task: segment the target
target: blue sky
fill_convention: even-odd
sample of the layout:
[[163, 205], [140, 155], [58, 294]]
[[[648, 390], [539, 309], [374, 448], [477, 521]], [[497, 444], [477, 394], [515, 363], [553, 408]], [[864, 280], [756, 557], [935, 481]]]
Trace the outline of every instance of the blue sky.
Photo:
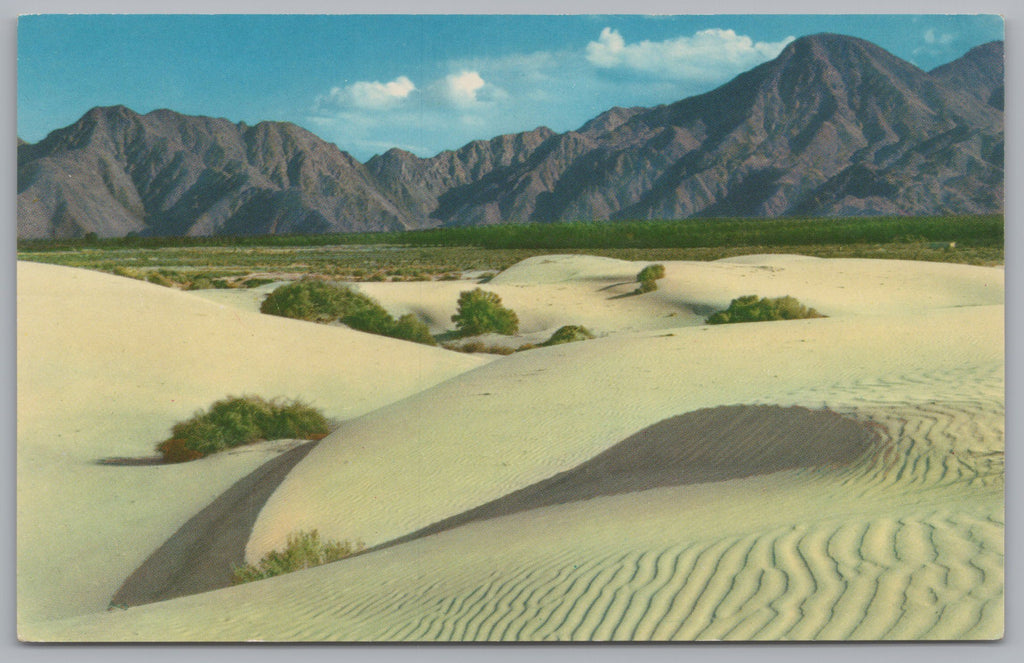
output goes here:
[[545, 125], [557, 131], [573, 130], [608, 107], [665, 104], [708, 90], [775, 56], [792, 38], [819, 32], [836, 32], [865, 38], [926, 70], [955, 59], [975, 45], [1004, 37], [999, 17], [930, 15], [612, 16], [362, 16], [40, 15], [20, 18], [18, 30], [18, 134], [33, 143], [52, 130], [72, 123], [93, 106], [123, 104], [141, 113], [160, 108], [254, 123], [263, 120], [291, 121], [364, 160], [395, 145], [426, 157], [473, 140]]

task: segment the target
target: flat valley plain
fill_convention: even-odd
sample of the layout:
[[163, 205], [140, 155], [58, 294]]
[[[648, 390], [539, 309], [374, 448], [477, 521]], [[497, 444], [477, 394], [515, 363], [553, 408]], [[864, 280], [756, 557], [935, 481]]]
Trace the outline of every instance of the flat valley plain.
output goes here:
[[[1001, 243], [944, 235], [847, 244], [763, 242], [747, 246], [506, 248], [358, 244], [311, 246], [127, 246], [109, 242], [20, 247], [18, 277], [18, 631], [30, 641], [350, 641], [981, 640], [1002, 638], [1004, 619], [1004, 275]], [[258, 511], [241, 555], [254, 562], [299, 530], [365, 543], [369, 551], [342, 561], [257, 582], [141, 605], [110, 604], [125, 579], [221, 493], [295, 444], [261, 443], [176, 465], [106, 465], [102, 458], [150, 456], [173, 424], [226, 395], [303, 398], [339, 424], [292, 468]], [[488, 334], [487, 343], [538, 344], [564, 325], [586, 325], [596, 339], [502, 355], [469, 354], [258, 313], [260, 300], [281, 283], [310, 275], [348, 282], [396, 316], [412, 313], [440, 337], [451, 333], [459, 293], [479, 287], [495, 293], [520, 317], [520, 332], [512, 339]], [[795, 297], [825, 318], [708, 326], [707, 315], [746, 295]], [[635, 295], [637, 272], [654, 261], [666, 267], [656, 291]]]

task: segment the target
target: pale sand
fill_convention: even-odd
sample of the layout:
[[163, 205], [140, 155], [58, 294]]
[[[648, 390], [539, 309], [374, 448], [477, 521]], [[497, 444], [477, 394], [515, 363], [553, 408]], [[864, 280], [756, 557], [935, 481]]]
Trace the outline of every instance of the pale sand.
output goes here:
[[[579, 465], [647, 425], [700, 408], [740, 403], [824, 405], [879, 422], [888, 442], [852, 466], [783, 472], [708, 484], [663, 488], [538, 509], [469, 525], [306, 573], [112, 613], [44, 623], [59, 614], [20, 615], [23, 635], [41, 639], [591, 639], [999, 637], [1002, 627], [1002, 270], [912, 263], [771, 258], [706, 264], [669, 263], [658, 292], [610, 301], [607, 296], [636, 286], [615, 281], [643, 265], [574, 258], [545, 263], [546, 288], [500, 282], [530, 279], [523, 264], [494, 280], [509, 305], [518, 289], [534, 293], [512, 304], [526, 324], [537, 326], [606, 319], [609, 338], [523, 353], [501, 359], [346, 423], [293, 470], [258, 519], [248, 554], [252, 560], [296, 529], [318, 527], [323, 535], [386, 542]], [[719, 305], [741, 294], [792, 295], [834, 317], [830, 319], [696, 328], [687, 307]], [[607, 304], [674, 310], [677, 328], [626, 319], [596, 308]], [[554, 314], [544, 310], [562, 302], [559, 286], [577, 294], [600, 292]], [[387, 292], [425, 284], [368, 284]], [[577, 273], [559, 283], [557, 263]], [[158, 517], [155, 503], [135, 513]], [[406, 293], [385, 304], [397, 308]]]
[[259, 448], [179, 466], [109, 467], [94, 464], [102, 457], [153, 455], [155, 444], [167, 437], [171, 424], [230, 394], [254, 393], [270, 397], [302, 398], [322, 408], [329, 417], [344, 418], [360, 415], [480, 364], [482, 359], [336, 328], [248, 313], [207, 302], [192, 295], [128, 279], [91, 272], [38, 264], [18, 263], [18, 583], [20, 620], [56, 617], [103, 609], [124, 578], [185, 521], [238, 479], [275, 453]]

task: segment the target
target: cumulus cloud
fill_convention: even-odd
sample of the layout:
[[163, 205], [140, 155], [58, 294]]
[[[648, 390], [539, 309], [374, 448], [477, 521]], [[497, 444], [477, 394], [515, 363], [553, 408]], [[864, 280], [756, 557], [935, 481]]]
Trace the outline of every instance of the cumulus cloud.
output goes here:
[[381, 109], [392, 108], [408, 98], [417, 88], [407, 76], [400, 76], [386, 84], [376, 81], [359, 81], [344, 87], [333, 87], [328, 94], [319, 96], [316, 101], [316, 107], [321, 110], [352, 108], [365, 109]]
[[774, 57], [795, 38], [791, 36], [777, 42], [757, 42], [730, 29], [711, 29], [700, 31], [692, 35], [657, 42], [647, 41], [627, 43], [620, 33], [607, 26], [601, 32], [597, 41], [591, 41], [586, 48], [586, 58], [593, 65], [602, 69], [617, 69], [664, 78], [706, 80], [720, 78], [723, 74], [737, 73]]
[[431, 98], [436, 105], [447, 105], [463, 110], [479, 109], [484, 105], [507, 98], [507, 94], [503, 89], [484, 80], [478, 70], [461, 70], [457, 73], [450, 74], [430, 86]]

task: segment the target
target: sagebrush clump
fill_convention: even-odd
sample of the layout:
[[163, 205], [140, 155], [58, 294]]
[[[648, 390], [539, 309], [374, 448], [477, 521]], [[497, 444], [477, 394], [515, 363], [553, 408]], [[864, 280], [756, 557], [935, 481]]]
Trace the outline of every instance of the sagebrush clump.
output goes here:
[[656, 280], [661, 279], [665, 277], [665, 267], [661, 264], [653, 264], [645, 267], [638, 273], [636, 279], [640, 286], [635, 290], [635, 294], [641, 294], [657, 290]]
[[457, 313], [452, 316], [452, 321], [456, 323], [457, 331], [463, 336], [474, 336], [489, 333], [497, 333], [505, 335], [514, 335], [518, 332], [519, 321], [515, 312], [503, 306], [500, 297], [494, 293], [477, 288], [471, 291], [463, 291], [460, 295], [457, 305]]
[[304, 279], [278, 288], [266, 296], [260, 307], [262, 313], [322, 323], [339, 322], [355, 330], [431, 345], [437, 345], [426, 324], [411, 314], [406, 314], [396, 320], [374, 299], [343, 286], [315, 279]]
[[172, 463], [192, 460], [233, 447], [261, 440], [290, 439], [314, 439], [327, 434], [330, 430], [329, 423], [320, 411], [299, 401], [269, 400], [252, 395], [240, 397], [229, 397], [216, 402], [207, 410], [198, 412], [191, 418], [173, 425], [171, 438], [159, 444], [156, 449], [161, 452], [164, 462]]
[[319, 532], [315, 529], [309, 532], [301, 531], [288, 535], [286, 545], [283, 551], [276, 550], [266, 554], [257, 564], [249, 564], [234, 569], [233, 576], [234, 585], [260, 580], [340, 560], [362, 551], [365, 546], [360, 542], [321, 541]]
[[539, 345], [547, 347], [560, 344], [580, 341], [593, 339], [594, 335], [586, 327], [577, 325], [567, 325], [556, 330], [548, 340]]
[[713, 314], [706, 319], [706, 324], [720, 324], [813, 318], [820, 318], [827, 317], [814, 309], [806, 307], [793, 297], [787, 296], [776, 298], [760, 298], [756, 295], [746, 295], [732, 300], [728, 308]]

